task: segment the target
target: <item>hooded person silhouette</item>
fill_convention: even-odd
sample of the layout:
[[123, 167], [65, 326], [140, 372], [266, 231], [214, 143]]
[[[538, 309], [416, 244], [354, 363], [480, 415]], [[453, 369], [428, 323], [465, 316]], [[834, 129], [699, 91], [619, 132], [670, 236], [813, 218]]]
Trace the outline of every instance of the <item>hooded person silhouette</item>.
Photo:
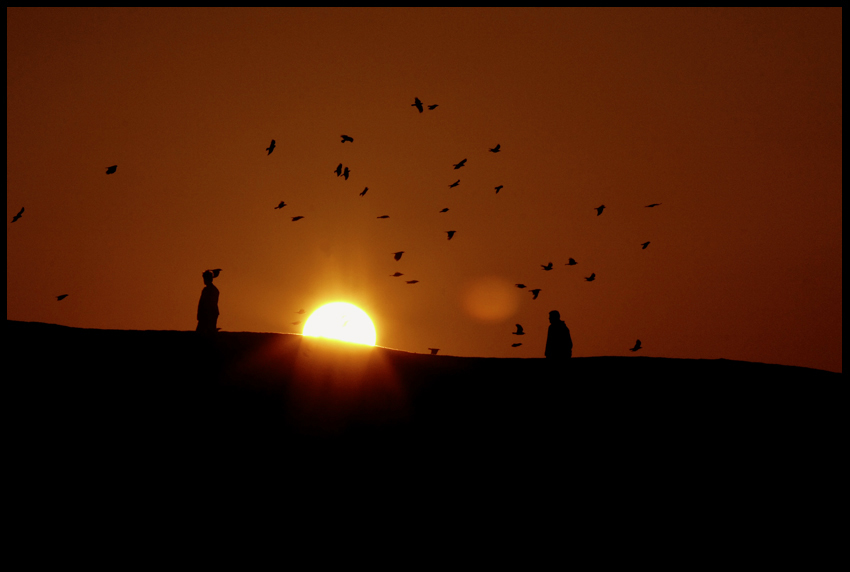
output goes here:
[[212, 284], [213, 278], [219, 273], [209, 270], [205, 270], [202, 275], [205, 286], [202, 291], [198, 306], [197, 317], [198, 323], [196, 331], [204, 333], [215, 333], [217, 329], [216, 325], [219, 314], [218, 304], [219, 296], [219, 290]]
[[549, 315], [550, 327], [549, 325], [544, 357], [552, 359], [562, 359], [571, 358], [573, 344], [571, 339], [570, 332], [564, 321], [560, 320], [560, 315], [557, 310], [549, 311]]

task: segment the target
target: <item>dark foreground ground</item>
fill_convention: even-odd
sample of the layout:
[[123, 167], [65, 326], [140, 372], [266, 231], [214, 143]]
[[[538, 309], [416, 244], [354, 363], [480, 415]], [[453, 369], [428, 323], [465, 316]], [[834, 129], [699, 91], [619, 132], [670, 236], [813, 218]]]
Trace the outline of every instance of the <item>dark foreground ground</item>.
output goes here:
[[541, 447], [576, 447], [614, 438], [618, 442], [649, 440], [689, 448], [703, 441], [739, 437], [736, 448], [751, 440], [754, 448], [763, 447], [766, 434], [792, 442], [830, 431], [835, 420], [827, 415], [842, 375], [804, 368], [722, 360], [692, 360], [641, 357], [589, 357], [554, 365], [543, 359], [508, 359], [435, 356], [346, 344], [288, 334], [222, 332], [208, 339], [187, 331], [133, 331], [80, 329], [40, 323], [6, 321], [7, 341], [15, 382], [25, 386], [32, 430], [50, 439], [75, 441], [82, 446], [151, 447], [162, 450], [276, 448], [379, 445], [408, 449], [415, 446], [478, 450]]
[[541, 359], [489, 359], [423, 355], [280, 334], [223, 332], [206, 339], [193, 332], [89, 330], [45, 324], [7, 321], [7, 435], [4, 456], [9, 498], [25, 507], [14, 520], [19, 530], [55, 532], [41, 551], [61, 538], [66, 549], [86, 553], [85, 546], [115, 546], [126, 555], [147, 553], [149, 540], [168, 531], [178, 539], [206, 526], [227, 537], [257, 522], [291, 523], [314, 536], [343, 512], [361, 522], [348, 533], [369, 533], [363, 526], [378, 508], [395, 515], [382, 523], [404, 536], [411, 526], [428, 529], [422, 539], [430, 544], [450, 529], [461, 539], [488, 529], [490, 553], [500, 553], [527, 533], [533, 546], [546, 545], [566, 559], [565, 547], [588, 546], [594, 560], [622, 553], [630, 560], [675, 558], [685, 552], [689, 562], [739, 559], [742, 547], [753, 557], [812, 564], [827, 553], [837, 534], [832, 526], [843, 455], [843, 375], [809, 369], [722, 360], [661, 359], [638, 356], [580, 358], [556, 365]]

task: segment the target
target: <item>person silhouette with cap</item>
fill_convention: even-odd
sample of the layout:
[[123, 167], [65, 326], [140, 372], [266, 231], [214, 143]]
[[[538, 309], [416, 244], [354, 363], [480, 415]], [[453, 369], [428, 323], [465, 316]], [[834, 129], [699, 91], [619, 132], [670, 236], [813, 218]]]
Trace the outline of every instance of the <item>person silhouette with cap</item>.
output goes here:
[[218, 275], [217, 271], [205, 270], [202, 275], [205, 286], [202, 291], [198, 306], [197, 317], [198, 323], [196, 331], [204, 333], [215, 333], [217, 329], [216, 325], [219, 314], [218, 304], [219, 296], [219, 290], [213, 284], [213, 278]]
[[571, 358], [573, 345], [572, 342], [570, 332], [564, 321], [560, 319], [560, 315], [557, 310], [549, 311], [549, 315], [550, 327], [549, 325], [544, 357], [552, 359], [566, 359]]

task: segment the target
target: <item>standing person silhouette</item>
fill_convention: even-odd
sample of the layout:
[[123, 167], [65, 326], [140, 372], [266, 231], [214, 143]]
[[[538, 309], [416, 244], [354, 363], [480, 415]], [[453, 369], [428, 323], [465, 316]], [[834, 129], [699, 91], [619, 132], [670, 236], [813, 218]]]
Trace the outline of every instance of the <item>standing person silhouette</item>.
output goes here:
[[549, 325], [544, 357], [554, 359], [566, 359], [571, 358], [573, 346], [569, 330], [564, 321], [560, 320], [560, 315], [557, 310], [549, 311], [549, 315], [550, 327]]
[[198, 307], [197, 316], [198, 323], [196, 331], [204, 333], [215, 333], [217, 330], [216, 325], [219, 314], [218, 306], [219, 294], [219, 290], [212, 284], [213, 278], [219, 273], [207, 270], [202, 275], [205, 286], [202, 291]]

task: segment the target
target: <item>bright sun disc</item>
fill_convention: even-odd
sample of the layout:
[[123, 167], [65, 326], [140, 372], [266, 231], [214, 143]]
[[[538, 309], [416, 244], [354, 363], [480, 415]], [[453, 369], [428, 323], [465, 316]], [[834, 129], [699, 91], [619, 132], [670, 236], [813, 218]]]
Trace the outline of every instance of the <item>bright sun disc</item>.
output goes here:
[[304, 326], [303, 335], [308, 336], [321, 337], [368, 345], [376, 345], [376, 331], [372, 322], [364, 311], [351, 304], [343, 302], [335, 302], [324, 305], [310, 315]]

